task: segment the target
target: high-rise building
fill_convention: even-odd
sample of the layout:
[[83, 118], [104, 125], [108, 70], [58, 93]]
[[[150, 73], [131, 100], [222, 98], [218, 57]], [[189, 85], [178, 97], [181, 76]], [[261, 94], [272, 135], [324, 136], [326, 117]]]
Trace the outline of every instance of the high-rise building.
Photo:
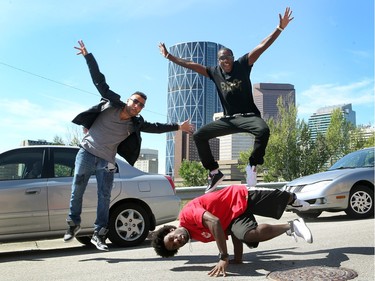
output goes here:
[[135, 167], [142, 171], [150, 173], [158, 173], [158, 150], [152, 149], [142, 148], [140, 152], [140, 154], [137, 160], [134, 165], [134, 167]]
[[20, 145], [23, 146], [42, 145], [52, 145], [55, 143], [51, 142], [47, 142], [46, 140], [38, 139], [40, 140], [23, 140]]
[[291, 104], [295, 105], [295, 92], [294, 85], [289, 84], [273, 83], [258, 83], [253, 85], [253, 95], [254, 101], [260, 112], [263, 119], [267, 120], [272, 117], [274, 119], [278, 119], [278, 113], [277, 100], [281, 96], [286, 105]]
[[324, 134], [326, 133], [331, 121], [332, 112], [337, 109], [340, 109], [342, 113], [345, 120], [351, 123], [356, 127], [356, 113], [352, 109], [352, 104], [345, 104], [343, 105], [336, 105], [324, 107], [321, 108], [309, 118], [308, 123], [309, 129], [311, 133], [311, 139], [315, 140], [318, 134], [319, 133]]
[[[167, 109], [168, 111], [167, 122], [181, 122], [189, 118], [197, 129], [211, 121], [214, 113], [223, 111], [214, 83], [210, 79], [195, 72], [177, 65], [169, 61], [168, 72], [168, 88]], [[187, 42], [171, 46], [169, 51], [172, 55], [208, 66], [213, 66], [217, 64], [217, 52], [223, 46], [219, 44], [211, 42]], [[175, 139], [175, 132], [167, 133], [166, 156], [166, 174], [174, 176]]]

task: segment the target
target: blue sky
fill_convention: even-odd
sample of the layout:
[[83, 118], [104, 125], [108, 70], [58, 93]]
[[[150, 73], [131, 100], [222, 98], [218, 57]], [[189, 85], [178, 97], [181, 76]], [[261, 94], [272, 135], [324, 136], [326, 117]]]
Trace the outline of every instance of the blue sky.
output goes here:
[[[116, 0], [47, 1], [43, 0], [1, 0], [0, 5], [0, 68], [1, 86], [0, 103], [2, 107], [0, 114], [0, 151], [18, 146], [23, 139], [44, 139], [50, 142], [56, 134], [64, 139], [76, 128], [70, 121], [75, 115], [98, 101], [99, 95], [92, 83], [84, 59], [76, 54], [74, 47], [80, 39], [85, 41], [88, 51], [94, 54], [111, 88], [125, 99], [132, 93], [140, 89], [148, 95], [147, 105], [141, 114], [149, 121], [166, 122], [167, 80], [168, 62], [160, 55], [157, 44], [164, 41], [168, 47], [178, 43], [192, 41], [210, 41], [219, 43], [232, 49], [237, 57], [249, 52], [276, 28], [279, 21], [278, 14], [284, 12], [285, 7], [290, 6], [295, 18], [277, 40], [260, 58], [253, 67], [251, 78], [253, 83], [269, 82], [294, 84], [296, 91], [296, 101], [300, 118], [305, 120], [320, 107], [351, 102], [357, 117], [357, 124], [374, 125], [374, 1], [343, 0], [308, 0], [302, 1], [262, 0], [233, 0], [229, 1], [215, 0], [144, 0], [140, 1]], [[159, 172], [164, 173], [165, 135], [143, 134], [143, 148], [159, 149]]]

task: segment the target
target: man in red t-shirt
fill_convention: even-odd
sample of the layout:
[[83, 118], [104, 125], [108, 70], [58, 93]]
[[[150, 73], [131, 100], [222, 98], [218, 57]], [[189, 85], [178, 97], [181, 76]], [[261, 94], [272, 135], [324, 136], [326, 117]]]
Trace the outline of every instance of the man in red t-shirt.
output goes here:
[[254, 215], [269, 217], [279, 219], [282, 215], [287, 205], [300, 210], [306, 210], [310, 207], [307, 202], [297, 199], [295, 194], [278, 190], [263, 190], [249, 189], [244, 185], [232, 185], [218, 191], [206, 194], [192, 200], [184, 206], [180, 213], [179, 219], [180, 223], [179, 227], [169, 225], [165, 225], [154, 233], [152, 244], [157, 254], [163, 257], [170, 257], [175, 255], [180, 247], [184, 246], [190, 239], [205, 242], [216, 241], [220, 259], [216, 266], [209, 272], [210, 276], [226, 275], [226, 269], [229, 263], [226, 241], [230, 233], [234, 247], [234, 258], [231, 263], [242, 263], [243, 243], [252, 248], [256, 248], [260, 242], [272, 239], [284, 233], [290, 236], [300, 236], [310, 244], [313, 240], [312, 235], [302, 218], [294, 220], [284, 224], [273, 225], [267, 224], [257, 224]]

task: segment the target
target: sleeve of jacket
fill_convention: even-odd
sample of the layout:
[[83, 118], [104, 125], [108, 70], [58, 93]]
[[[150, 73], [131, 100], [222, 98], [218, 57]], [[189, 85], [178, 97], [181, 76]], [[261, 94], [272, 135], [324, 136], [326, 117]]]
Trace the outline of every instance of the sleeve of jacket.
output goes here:
[[148, 122], [144, 120], [144, 122], [142, 122], [140, 129], [140, 131], [150, 133], [164, 133], [173, 131], [177, 131], [179, 129], [179, 125], [176, 123], [169, 123], [171, 124], [166, 123], [162, 123], [154, 122], [155, 123]]
[[86, 62], [88, 66], [91, 77], [94, 84], [97, 89], [102, 97], [109, 100], [111, 103], [124, 106], [124, 103], [120, 101], [121, 96], [112, 91], [109, 86], [106, 82], [105, 76], [101, 73], [98, 65], [92, 53], [90, 53], [85, 56]]

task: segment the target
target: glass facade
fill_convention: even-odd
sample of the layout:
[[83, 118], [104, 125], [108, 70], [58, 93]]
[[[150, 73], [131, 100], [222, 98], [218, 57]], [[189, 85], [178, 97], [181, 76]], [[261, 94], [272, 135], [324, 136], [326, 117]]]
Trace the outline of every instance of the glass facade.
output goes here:
[[[214, 84], [210, 79], [191, 70], [182, 67], [169, 61], [168, 71], [167, 122], [182, 122], [187, 119], [190, 119], [197, 129], [213, 120], [213, 114], [222, 111], [222, 107]], [[209, 42], [187, 42], [171, 46], [169, 52], [173, 55], [180, 58], [196, 62], [206, 66], [213, 66], [217, 64], [217, 51], [224, 46], [217, 43]], [[174, 132], [167, 133], [166, 156], [166, 174], [174, 177]]]
[[329, 126], [331, 122], [332, 111], [336, 109], [340, 109], [342, 113], [345, 120], [351, 123], [356, 127], [356, 113], [352, 109], [352, 104], [346, 104], [344, 105], [337, 105], [326, 107], [321, 108], [309, 118], [308, 123], [309, 129], [311, 133], [311, 139], [315, 141], [319, 133], [324, 134], [326, 133]]

